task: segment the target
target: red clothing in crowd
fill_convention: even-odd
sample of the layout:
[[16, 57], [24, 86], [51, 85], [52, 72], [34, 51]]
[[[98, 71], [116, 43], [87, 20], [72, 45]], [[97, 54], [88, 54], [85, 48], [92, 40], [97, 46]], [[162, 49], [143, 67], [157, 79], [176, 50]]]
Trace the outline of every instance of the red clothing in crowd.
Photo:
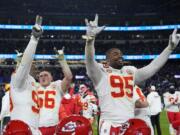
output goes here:
[[74, 95], [73, 94], [74, 88], [71, 88], [70, 93], [70, 98], [66, 99], [68, 98], [64, 97], [62, 98], [60, 107], [59, 112], [59, 120], [61, 120], [66, 117], [74, 114], [80, 114], [80, 112], [82, 109], [82, 107], [80, 103], [79, 105], [79, 100], [78, 96]]

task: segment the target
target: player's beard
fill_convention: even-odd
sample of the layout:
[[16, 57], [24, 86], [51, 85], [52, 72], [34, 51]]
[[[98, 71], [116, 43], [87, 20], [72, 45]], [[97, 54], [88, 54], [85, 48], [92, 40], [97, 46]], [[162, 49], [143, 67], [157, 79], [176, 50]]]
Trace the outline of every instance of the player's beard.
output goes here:
[[121, 69], [124, 65], [123, 61], [116, 61], [112, 63], [110, 63], [110, 66], [115, 69]]

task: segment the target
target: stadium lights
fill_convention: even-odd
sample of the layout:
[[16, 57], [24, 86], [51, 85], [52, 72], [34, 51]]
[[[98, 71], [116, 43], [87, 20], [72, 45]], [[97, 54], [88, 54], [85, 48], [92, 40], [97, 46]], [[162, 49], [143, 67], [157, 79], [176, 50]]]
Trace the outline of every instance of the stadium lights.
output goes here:
[[[159, 25], [151, 26], [128, 26], [130, 27], [126, 26], [116, 26], [106, 27], [105, 31], [146, 31], [163, 30], [171, 30], [175, 28], [180, 28], [180, 24], [175, 24], [177, 25], [161, 25], [157, 26]], [[44, 24], [43, 29], [49, 31], [47, 30], [56, 31], [85, 31], [86, 29], [86, 27], [84, 26], [55, 26], [45, 25]], [[30, 30], [32, 29], [32, 25], [12, 25], [4, 24], [0, 24], [0, 29], [5, 29], [22, 30]]]
[[83, 75], [77, 75], [76, 74], [75, 79], [84, 79], [86, 77]]
[[174, 78], [179, 79], [180, 79], [180, 75], [174, 75]]
[[[159, 55], [125, 55], [122, 57], [126, 60], [151, 60], [157, 57]], [[85, 56], [83, 55], [65, 55], [65, 58], [68, 60], [84, 60], [85, 58]], [[40, 60], [51, 60], [55, 58], [53, 56], [55, 55], [45, 55], [37, 54], [36, 56], [35, 54], [35, 59]], [[16, 59], [16, 56], [18, 55], [14, 54], [0, 54], [0, 59]], [[171, 55], [170, 55], [169, 59], [180, 59], [180, 54], [173, 54]], [[105, 60], [106, 58], [106, 56], [104, 55], [95, 55], [95, 58], [98, 60]]]

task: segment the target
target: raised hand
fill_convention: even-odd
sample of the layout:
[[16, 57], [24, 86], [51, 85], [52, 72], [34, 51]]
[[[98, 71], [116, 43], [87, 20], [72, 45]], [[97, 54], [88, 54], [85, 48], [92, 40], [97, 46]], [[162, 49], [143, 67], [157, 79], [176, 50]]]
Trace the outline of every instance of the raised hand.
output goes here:
[[177, 34], [177, 29], [178, 31], [177, 27], [176, 30], [175, 28], [173, 32], [170, 36], [169, 41], [169, 45], [168, 46], [170, 50], [174, 50], [177, 46], [179, 44], [180, 38], [180, 34]]
[[38, 15], [37, 14], [35, 24], [32, 29], [32, 34], [35, 38], [39, 39], [43, 33], [43, 30], [41, 26], [42, 24], [42, 17]]
[[99, 27], [98, 24], [98, 15], [96, 14], [94, 21], [88, 21], [88, 19], [85, 19], [85, 23], [87, 27], [86, 31], [86, 35], [83, 35], [82, 38], [88, 40], [96, 39], [95, 38], [97, 34], [98, 34], [105, 29], [105, 26], [103, 26]]
[[22, 53], [17, 50], [14, 51], [17, 53], [17, 57], [22, 57], [23, 55], [23, 53]]
[[57, 50], [56, 46], [55, 48], [54, 46], [54, 50], [56, 54], [55, 58], [56, 58], [61, 61], [65, 59], [64, 55], [64, 51], [65, 47], [63, 46], [61, 50]]
[[17, 50], [14, 51], [17, 53], [17, 56], [15, 60], [17, 63], [17, 67], [20, 63], [23, 55], [23, 53], [22, 53]]

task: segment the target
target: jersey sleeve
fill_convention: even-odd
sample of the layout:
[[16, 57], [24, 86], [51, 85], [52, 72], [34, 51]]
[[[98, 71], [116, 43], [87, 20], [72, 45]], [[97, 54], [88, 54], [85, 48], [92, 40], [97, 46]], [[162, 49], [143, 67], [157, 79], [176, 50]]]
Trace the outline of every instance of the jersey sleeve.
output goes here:
[[146, 80], [150, 78], [162, 68], [167, 61], [169, 57], [172, 52], [172, 50], [170, 50], [167, 46], [160, 55], [157, 56], [159, 57], [157, 57], [149, 64], [148, 65], [137, 70], [135, 74], [135, 82], [137, 85], [140, 84]]
[[101, 68], [100, 68], [98, 63], [94, 60], [90, 62], [88, 61], [86, 61], [86, 66], [87, 74], [94, 84], [98, 85], [99, 84], [99, 80], [103, 79], [102, 78], [102, 75]]
[[146, 97], [144, 95], [142, 92], [142, 90], [138, 87], [136, 85], [133, 91], [133, 100], [134, 104], [137, 100], [141, 99], [140, 100], [144, 101]]
[[38, 42], [39, 41], [32, 36], [25, 50], [20, 64], [16, 70], [16, 73], [14, 74], [14, 78], [13, 78], [15, 83], [14, 84], [15, 86], [13, 87], [22, 88], [25, 84], [26, 82], [29, 75], [29, 74], [31, 67], [33, 59], [36, 49]]
[[[97, 88], [100, 84], [101, 86], [101, 82], [103, 81], [104, 76], [108, 71], [106, 70], [109, 70], [105, 67], [106, 66], [100, 63], [97, 64], [98, 70], [98, 72], [101, 72], [101, 79], [100, 79], [98, 84], [95, 84], [94, 82], [95, 89], [97, 91], [96, 87]], [[94, 73], [97, 75], [99, 74]], [[96, 72], [96, 71], [95, 70], [95, 72]]]

